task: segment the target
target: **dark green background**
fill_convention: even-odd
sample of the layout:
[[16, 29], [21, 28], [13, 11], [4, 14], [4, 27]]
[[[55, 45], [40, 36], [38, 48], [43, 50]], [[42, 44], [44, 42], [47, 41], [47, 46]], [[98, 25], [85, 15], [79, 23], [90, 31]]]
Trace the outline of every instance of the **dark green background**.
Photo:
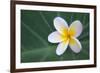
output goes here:
[[[58, 12], [46, 11], [42, 11], [26, 10], [21, 10], [21, 62], [25, 62], [23, 63], [30, 62], [37, 62], [54, 61], [75, 60], [84, 60], [89, 59], [89, 13], [83, 13], [67, 12]], [[82, 50], [81, 52], [77, 54], [72, 51], [68, 46], [68, 49], [60, 56], [56, 55], [56, 50], [57, 44], [53, 44], [47, 41], [48, 37], [48, 36], [51, 32], [55, 31], [55, 29], [53, 23], [54, 18], [56, 17], [59, 16], [66, 20], [66, 22], [68, 22], [69, 26], [73, 21], [78, 20], [80, 20], [83, 25], [83, 31], [82, 33], [78, 38], [80, 41], [82, 45]]]

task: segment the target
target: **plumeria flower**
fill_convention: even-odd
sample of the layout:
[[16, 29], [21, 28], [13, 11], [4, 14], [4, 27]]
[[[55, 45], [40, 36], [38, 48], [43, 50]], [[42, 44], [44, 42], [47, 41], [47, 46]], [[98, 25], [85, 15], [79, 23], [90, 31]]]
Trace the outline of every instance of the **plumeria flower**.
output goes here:
[[56, 54], [59, 55], [61, 55], [67, 50], [68, 44], [69, 46], [73, 52], [78, 53], [82, 50], [82, 48], [81, 44], [77, 38], [79, 35], [80, 37], [80, 35], [82, 32], [83, 27], [82, 29], [82, 23], [78, 20], [75, 21], [71, 23], [70, 27], [68, 27], [68, 25], [66, 21], [62, 18], [61, 17], [57, 17], [53, 19], [55, 20], [53, 21], [55, 29], [57, 30], [53, 32], [48, 36], [48, 41], [52, 43], [59, 43], [56, 50]]

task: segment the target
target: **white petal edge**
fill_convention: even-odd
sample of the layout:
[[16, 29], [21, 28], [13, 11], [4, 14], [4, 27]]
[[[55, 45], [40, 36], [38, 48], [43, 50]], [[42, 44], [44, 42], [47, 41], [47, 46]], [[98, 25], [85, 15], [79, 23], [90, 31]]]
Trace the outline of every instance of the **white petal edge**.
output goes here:
[[78, 53], [82, 50], [82, 48], [81, 44], [79, 40], [73, 37], [72, 36], [72, 41], [74, 42], [73, 44], [70, 40], [69, 45], [70, 47], [73, 52]]
[[61, 33], [62, 35], [63, 33], [63, 31], [66, 30], [67, 32], [68, 24], [67, 23], [63, 18], [59, 17], [55, 17], [54, 20], [54, 25], [57, 31]]
[[55, 31], [51, 33], [48, 37], [48, 41], [52, 43], [58, 43], [62, 41], [63, 41], [61, 35], [58, 31]]
[[58, 44], [56, 51], [56, 54], [60, 56], [61, 55], [65, 52], [68, 46], [69, 41], [68, 39], [65, 43], [65, 41]]
[[78, 20], [77, 20], [73, 22], [72, 23], [69, 28], [69, 31], [74, 28], [75, 35], [73, 36], [76, 37], [80, 36], [80, 35], [82, 32], [83, 28], [82, 23]]

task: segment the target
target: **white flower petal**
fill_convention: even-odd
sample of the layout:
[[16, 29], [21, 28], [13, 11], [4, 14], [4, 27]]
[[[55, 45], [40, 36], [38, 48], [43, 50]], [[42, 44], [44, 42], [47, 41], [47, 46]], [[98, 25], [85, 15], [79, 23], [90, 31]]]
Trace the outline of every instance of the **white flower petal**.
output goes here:
[[80, 35], [82, 32], [83, 28], [82, 23], [78, 20], [75, 21], [71, 23], [73, 24], [70, 25], [69, 32], [75, 37], [81, 36]]
[[48, 36], [48, 41], [52, 43], [57, 43], [63, 41], [61, 34], [57, 31], [53, 32]]
[[66, 21], [62, 18], [61, 17], [57, 17], [55, 18], [54, 19], [54, 25], [57, 31], [61, 33], [62, 34], [64, 34], [64, 32], [67, 32], [68, 25]]
[[68, 46], [69, 40], [65, 41], [64, 41], [58, 44], [56, 51], [57, 56], [58, 55], [62, 55], [64, 53]]
[[78, 39], [77, 39], [73, 37], [72, 37], [69, 42], [69, 45], [73, 52], [78, 53], [82, 50], [82, 48], [81, 44]]

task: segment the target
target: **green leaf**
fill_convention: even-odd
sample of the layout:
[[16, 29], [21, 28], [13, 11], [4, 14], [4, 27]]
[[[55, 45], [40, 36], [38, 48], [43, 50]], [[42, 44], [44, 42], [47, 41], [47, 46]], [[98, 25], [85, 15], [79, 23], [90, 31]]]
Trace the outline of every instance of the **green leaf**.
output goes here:
[[[28, 62], [37, 62], [54, 61], [59, 61], [76, 60], [84, 60], [89, 59], [89, 22], [90, 24], [89, 19], [89, 15], [88, 13], [84, 13], [68, 12], [61, 12], [47, 11], [43, 11], [27, 10], [21, 10], [21, 62], [25, 63]], [[78, 38], [82, 45], [82, 49], [80, 53], [77, 54], [73, 52], [70, 48], [69, 46], [68, 49], [60, 56], [59, 57], [56, 53], [56, 49], [58, 44], [53, 44], [49, 42], [48, 41], [48, 35], [52, 32], [56, 30], [54, 27], [53, 23], [53, 19], [57, 16], [59, 16], [66, 20], [66, 23], [67, 21], [69, 26], [73, 21], [78, 20], [80, 20], [82, 22], [83, 26], [83, 31], [82, 33]]]

